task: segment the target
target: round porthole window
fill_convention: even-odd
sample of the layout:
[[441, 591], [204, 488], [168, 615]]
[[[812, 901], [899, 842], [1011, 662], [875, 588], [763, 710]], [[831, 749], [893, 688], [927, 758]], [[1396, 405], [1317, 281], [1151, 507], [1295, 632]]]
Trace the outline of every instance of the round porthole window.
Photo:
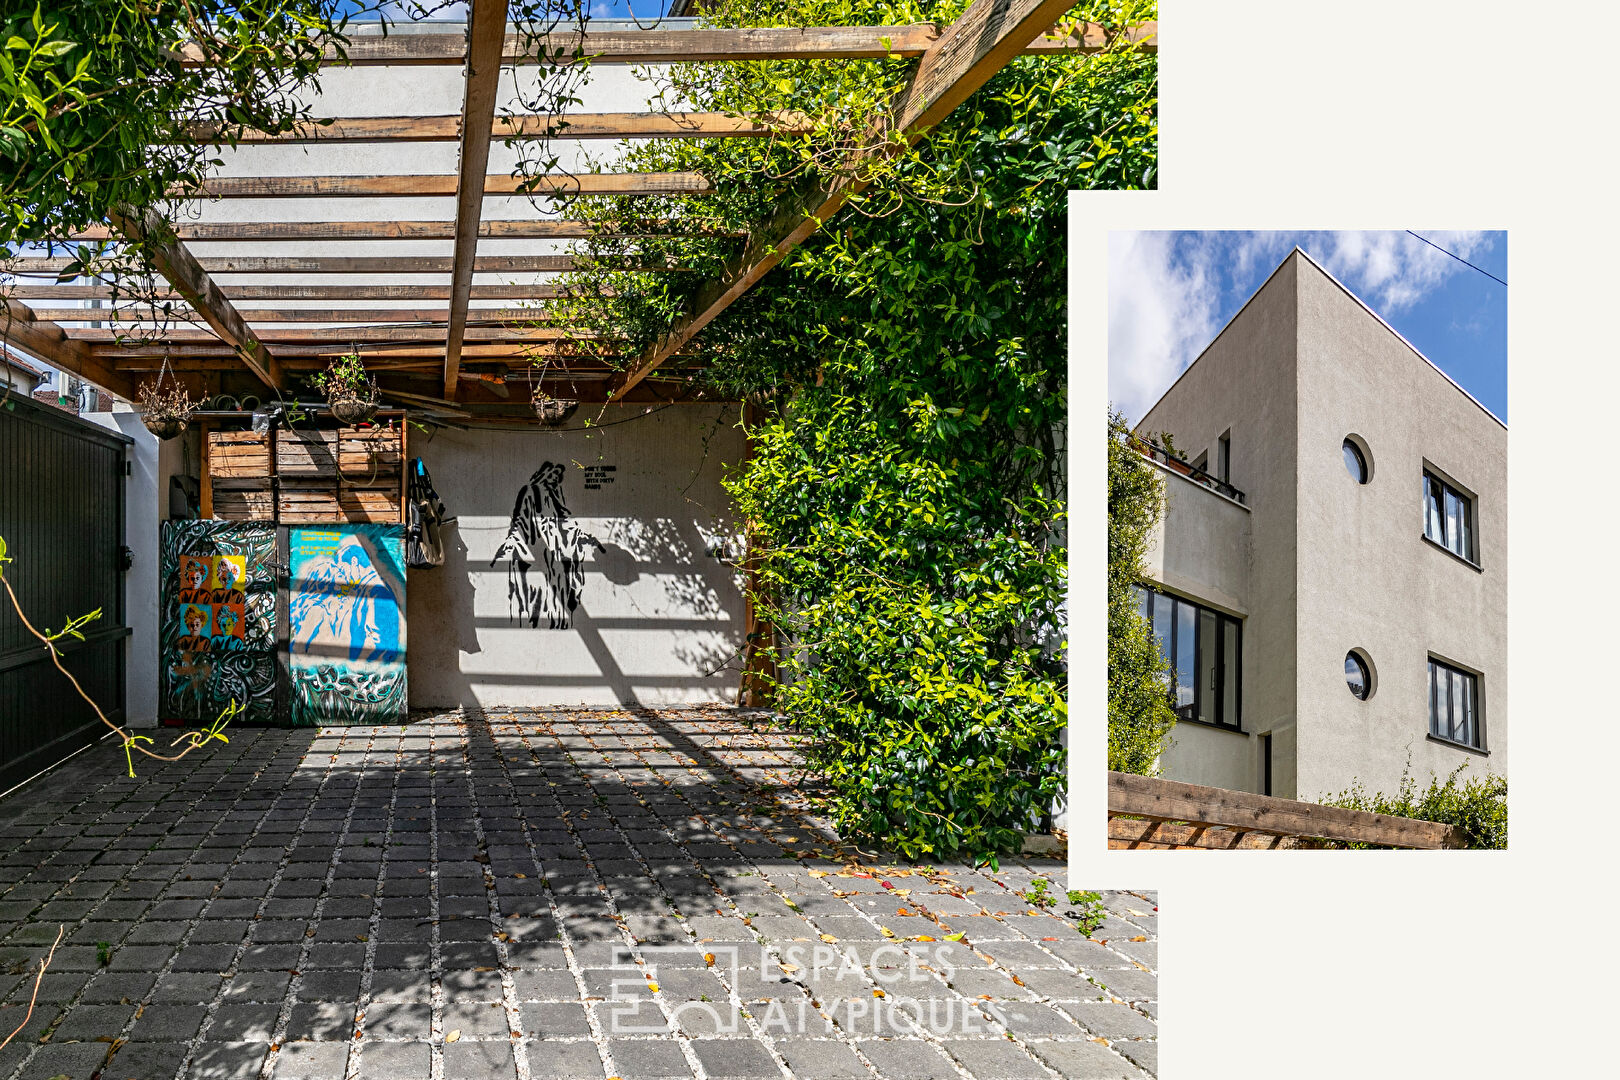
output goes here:
[[1373, 678], [1371, 666], [1365, 655], [1356, 650], [1352, 650], [1345, 657], [1344, 668], [1347, 685], [1351, 693], [1359, 700], [1367, 700], [1373, 690]]
[[1352, 478], [1359, 484], [1367, 484], [1370, 479], [1370, 471], [1365, 451], [1358, 441], [1347, 436], [1343, 442], [1342, 450], [1345, 467]]

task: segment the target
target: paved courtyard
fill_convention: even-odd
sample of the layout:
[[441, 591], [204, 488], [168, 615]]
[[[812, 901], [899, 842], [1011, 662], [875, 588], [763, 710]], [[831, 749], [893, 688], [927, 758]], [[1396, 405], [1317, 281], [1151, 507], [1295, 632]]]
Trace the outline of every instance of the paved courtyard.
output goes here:
[[[39, 961], [66, 927], [28, 1023], [0, 1054], [0, 1080], [217, 1080], [681, 1077], [1106, 1078], [1152, 1076], [1156, 1049], [1156, 897], [1103, 892], [1109, 918], [1087, 939], [1068, 918], [1063, 866], [1055, 860], [1011, 860], [994, 873], [961, 866], [900, 865], [842, 846], [806, 803], [789, 740], [762, 714], [697, 709], [424, 716], [406, 727], [231, 731], [229, 745], [126, 777], [121, 752], [103, 743], [0, 801], [0, 1038], [23, 1022]], [[1055, 905], [1040, 901], [1036, 878], [1048, 878]]]

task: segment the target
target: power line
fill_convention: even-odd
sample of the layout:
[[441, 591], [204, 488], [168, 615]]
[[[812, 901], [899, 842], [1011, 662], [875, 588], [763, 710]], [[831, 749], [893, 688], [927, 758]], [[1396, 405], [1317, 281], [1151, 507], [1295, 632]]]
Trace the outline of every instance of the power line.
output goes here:
[[1488, 272], [1411, 230], [1404, 230], [1410, 235], [1441, 252], [1499, 283], [1506, 287], [1509, 283]]

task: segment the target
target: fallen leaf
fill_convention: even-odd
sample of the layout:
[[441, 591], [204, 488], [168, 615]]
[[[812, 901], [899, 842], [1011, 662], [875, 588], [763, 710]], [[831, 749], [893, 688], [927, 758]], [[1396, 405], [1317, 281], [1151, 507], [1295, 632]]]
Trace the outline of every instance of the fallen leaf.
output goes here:
[[1148, 938], [1144, 935], [1139, 935], [1127, 939], [1131, 942], [1146, 942]]
[[473, 969], [477, 972], [482, 973], [487, 973], [496, 970], [494, 967], [488, 966], [480, 966]]
[[1024, 981], [1017, 975], [1013, 973], [1010, 977], [1015, 984], [1021, 987], [1025, 985]]
[[446, 1035], [445, 1040], [446, 1043], [453, 1043], [459, 1040], [461, 1033], [459, 1029], [456, 1029], [451, 1031]]
[[648, 988], [653, 992], [658, 992], [660, 988], [658, 983], [655, 981], [649, 981]]
[[705, 953], [704, 956], [705, 963], [712, 966], [715, 962], [716, 959], [714, 953]]
[[839, 939], [833, 935], [827, 934], [821, 934], [819, 939], [825, 943], [836, 943]]
[[877, 998], [882, 998], [886, 997], [885, 991], [875, 987], [872, 992], [873, 996]]
[[522, 879], [526, 879], [527, 875], [521, 872], [514, 873], [514, 878]]
[[828, 871], [814, 870], [809, 871], [809, 876], [816, 878], [822, 878], [828, 876]]
[[937, 939], [928, 935], [918, 935], [913, 938], [913, 940], [921, 942], [933, 942]]
[[965, 936], [965, 932], [957, 932], [946, 936], [945, 941], [960, 942], [964, 940]]

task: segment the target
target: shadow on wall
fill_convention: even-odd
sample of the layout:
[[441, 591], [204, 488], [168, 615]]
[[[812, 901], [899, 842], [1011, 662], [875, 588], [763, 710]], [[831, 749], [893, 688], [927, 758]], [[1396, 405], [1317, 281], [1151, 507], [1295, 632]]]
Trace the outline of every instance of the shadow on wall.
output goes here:
[[[593, 443], [585, 432], [442, 431], [415, 444], [456, 522], [447, 532], [445, 566], [411, 571], [407, 593], [411, 626], [409, 662], [412, 707], [656, 704], [734, 700], [742, 668], [743, 602], [734, 567], [707, 554], [713, 538], [736, 534], [726, 516], [730, 504], [719, 484], [724, 464], [740, 459], [743, 436], [711, 406], [680, 406], [619, 426]], [[547, 545], [553, 534], [566, 539], [583, 534], [594, 542], [580, 544], [578, 601], [561, 629], [549, 629], [557, 594], [535, 628], [527, 612], [537, 586], [549, 587]], [[554, 470], [544, 470], [548, 490], [537, 500], [531, 486], [548, 461], [565, 466], [558, 482]], [[528, 520], [518, 544], [512, 545], [514, 507]], [[515, 550], [528, 562], [520, 574], [511, 555]]]

